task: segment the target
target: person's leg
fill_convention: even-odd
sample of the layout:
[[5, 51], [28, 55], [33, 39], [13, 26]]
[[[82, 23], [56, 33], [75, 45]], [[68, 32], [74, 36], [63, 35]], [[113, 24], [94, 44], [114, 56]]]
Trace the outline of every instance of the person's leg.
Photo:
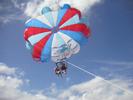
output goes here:
[[59, 73], [62, 78], [63, 78], [62, 73], [62, 71], [59, 72], [61, 73]]

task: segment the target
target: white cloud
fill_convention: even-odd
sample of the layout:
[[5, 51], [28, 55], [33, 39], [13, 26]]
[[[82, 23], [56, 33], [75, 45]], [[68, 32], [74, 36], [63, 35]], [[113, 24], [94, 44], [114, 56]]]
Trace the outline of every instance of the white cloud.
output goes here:
[[26, 7], [26, 2], [22, 3], [24, 2], [17, 2], [20, 0], [2, 0], [4, 1], [0, 1], [0, 11], [1, 15], [0, 18], [0, 22], [4, 23], [5, 24], [12, 21], [16, 21], [25, 20], [26, 17], [25, 17], [23, 13], [24, 11], [25, 5]]
[[19, 9], [21, 9], [21, 5], [20, 3], [19, 5], [17, 1], [19, 0], [11, 0], [12, 4], [13, 2], [14, 7], [15, 7]]
[[[19, 0], [11, 0], [9, 1], [5, 1], [1, 2], [0, 7], [0, 11], [3, 12], [4, 12], [4, 14], [0, 16], [0, 22], [7, 23], [11, 21], [27, 20], [26, 19], [26, 18], [31, 17], [35, 17], [41, 14], [41, 9], [46, 6], [48, 6], [52, 8], [53, 10], [58, 9], [57, 2], [58, 0], [27, 0], [29, 1], [24, 0], [23, 2]], [[89, 12], [91, 8], [95, 5], [99, 3], [104, 0], [59, 0], [60, 1], [59, 5], [62, 6], [63, 6], [64, 3], [68, 3], [69, 4], [73, 7], [77, 8], [78, 9], [83, 13], [84, 13], [89, 10]]]
[[16, 69], [14, 68], [10, 68], [4, 64], [0, 63], [0, 74], [15, 74]]
[[[52, 8], [53, 10], [58, 9], [58, 7], [57, 0], [40, 0], [40, 2], [36, 0], [33, 0], [28, 2], [24, 13], [28, 16], [30, 16], [34, 17], [38, 15], [40, 15], [41, 9], [46, 6], [48, 6]], [[60, 6], [64, 6], [62, 5], [66, 3], [69, 4], [73, 7], [77, 8], [78, 9], [82, 12], [87, 11], [85, 10], [90, 10], [90, 8], [96, 4], [101, 2], [103, 0], [58, 0], [60, 1], [59, 4]]]
[[[133, 96], [132, 94], [130, 95], [125, 92], [118, 89], [106, 83], [99, 78], [98, 77], [93, 79], [89, 81], [78, 84], [73, 85], [70, 87], [66, 89], [61, 90], [57, 88], [56, 84], [54, 83], [51, 84], [51, 87], [49, 87], [49, 92], [47, 93], [43, 90], [37, 90], [33, 89], [35, 92], [34, 93], [29, 91], [23, 90], [22, 89], [26, 84], [25, 79], [21, 78], [22, 77], [13, 76], [12, 74], [17, 74], [16, 70], [14, 70], [13, 73], [9, 75], [5, 70], [4, 73], [6, 74], [0, 74], [0, 100], [100, 100], [132, 100]], [[131, 82], [124, 80], [114, 79], [116, 80], [110, 80], [110, 81], [115, 83], [131, 92], [133, 92], [133, 90], [129, 88], [131, 86]], [[13, 69], [3, 64], [0, 64], [0, 67], [3, 66], [8, 70]]]
[[[67, 90], [66, 90], [60, 95], [59, 96], [60, 99], [65, 100], [100, 100], [98, 99], [103, 100], [132, 100], [133, 96], [131, 93], [130, 95], [125, 92], [122, 91], [116, 88], [115, 88], [101, 80], [100, 78], [95, 78], [90, 81], [86, 82], [76, 85], [74, 85]], [[118, 84], [123, 87], [123, 86], [127, 89], [129, 90], [129, 88], [125, 86], [129, 85], [127, 84], [129, 83], [125, 83], [121, 80], [117, 80], [116, 84]]]
[[61, 5], [65, 4], [63, 3], [68, 3], [69, 4], [73, 7], [77, 8], [78, 9], [82, 12], [87, 9], [90, 10], [90, 8], [96, 4], [101, 2], [103, 0], [61, 0]]
[[43, 94], [39, 92], [39, 91], [34, 94], [31, 93], [26, 91], [21, 90], [21, 87], [24, 85], [26, 85], [27, 80], [17, 76], [18, 75], [14, 75], [14, 74], [18, 74], [16, 70], [16, 68], [11, 68], [4, 64], [0, 64], [0, 69], [2, 69], [0, 73], [0, 100], [53, 100], [49, 98]]

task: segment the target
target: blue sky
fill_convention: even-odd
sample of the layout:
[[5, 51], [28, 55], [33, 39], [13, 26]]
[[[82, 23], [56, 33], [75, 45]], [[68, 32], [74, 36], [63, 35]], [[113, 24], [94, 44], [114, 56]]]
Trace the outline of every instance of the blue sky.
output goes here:
[[[80, 52], [67, 60], [89, 71], [94, 73], [107, 79], [117, 79], [128, 80], [133, 81], [133, 23], [133, 0], [103, 0], [91, 7], [86, 14], [88, 16], [86, 21], [88, 21], [91, 32], [91, 36], [88, 41], [86, 45], [82, 47]], [[68, 73], [63, 79], [59, 78], [55, 75], [53, 70], [55, 66], [53, 62], [43, 63], [38, 63], [33, 60], [29, 51], [25, 47], [25, 43], [23, 38], [23, 34], [25, 27], [25, 22], [28, 17], [24, 13], [23, 8], [28, 2], [24, 0], [20, 2], [20, 0], [1, 0], [0, 3], [0, 62], [3, 63], [12, 68], [16, 67], [19, 72], [24, 72], [23, 79], [29, 79], [30, 81], [29, 85], [25, 85], [22, 89], [30, 91], [31, 90], [48, 90], [52, 84], [56, 84], [56, 88], [61, 89], [65, 89], [77, 84], [91, 80], [94, 77], [89, 76], [82, 72], [76, 69], [71, 66], [68, 66]], [[17, 4], [21, 4], [19, 9]], [[15, 4], [16, 1], [16, 6]]]

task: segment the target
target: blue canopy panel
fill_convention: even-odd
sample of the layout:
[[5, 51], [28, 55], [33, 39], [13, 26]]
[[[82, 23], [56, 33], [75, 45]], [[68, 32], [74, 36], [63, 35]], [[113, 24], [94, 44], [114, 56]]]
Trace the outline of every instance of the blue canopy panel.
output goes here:
[[41, 60], [42, 62], [46, 62], [50, 60], [51, 56], [51, 50], [53, 38], [54, 34], [51, 35], [51, 36], [44, 47], [41, 54]]
[[69, 9], [59, 9], [58, 13], [58, 17], [57, 21], [56, 26], [58, 26], [63, 17], [67, 11]]
[[30, 20], [26, 22], [26, 27], [33, 27], [46, 28], [51, 29], [51, 27], [40, 21], [34, 18], [32, 19], [30, 19]]
[[52, 10], [51, 12], [45, 13], [44, 14], [44, 15], [53, 27], [54, 25], [54, 16], [52, 14]]
[[60, 30], [60, 32], [66, 34], [67, 35], [76, 41], [81, 45], [85, 44], [88, 40], [86, 37], [85, 38], [81, 32], [70, 31], [68, 30]]

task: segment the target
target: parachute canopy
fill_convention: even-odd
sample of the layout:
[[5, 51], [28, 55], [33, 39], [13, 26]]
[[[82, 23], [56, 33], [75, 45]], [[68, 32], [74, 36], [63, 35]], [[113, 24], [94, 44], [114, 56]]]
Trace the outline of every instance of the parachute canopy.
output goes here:
[[44, 7], [41, 12], [42, 14], [52, 11], [49, 7]]
[[49, 7], [46, 7], [42, 9], [42, 15], [35, 18], [32, 18], [26, 22], [26, 27], [27, 27], [24, 33], [24, 38], [26, 42], [26, 47], [31, 51], [33, 59], [38, 60], [36, 61], [46, 62], [52, 59], [52, 61], [57, 62], [58, 62], [63, 59], [71, 57], [74, 54], [78, 53], [80, 49], [81, 44], [82, 44], [87, 41], [88, 36], [90, 35], [90, 31], [88, 27], [83, 23], [80, 21], [81, 17], [81, 15], [80, 11], [74, 8], [71, 8], [70, 5], [66, 4], [65, 5], [56, 11], [52, 11]]

